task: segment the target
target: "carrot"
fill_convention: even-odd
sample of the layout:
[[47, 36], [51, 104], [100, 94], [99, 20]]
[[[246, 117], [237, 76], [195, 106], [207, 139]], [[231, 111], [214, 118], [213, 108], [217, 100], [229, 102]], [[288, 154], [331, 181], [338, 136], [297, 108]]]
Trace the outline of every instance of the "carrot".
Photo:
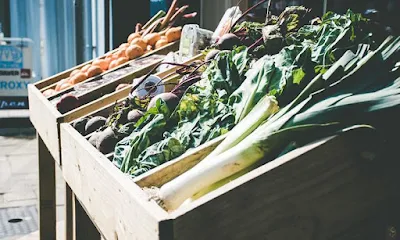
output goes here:
[[141, 47], [142, 49], [146, 49], [147, 45], [146, 41], [145, 41], [141, 38], [136, 38], [138, 39], [134, 39], [131, 43], [131, 45], [137, 45]]
[[140, 38], [141, 35], [138, 33], [131, 33], [128, 37], [127, 42], [130, 43], [135, 39], [138, 38]]
[[131, 45], [126, 49], [125, 54], [125, 56], [130, 59], [133, 59], [138, 57], [142, 55], [143, 55], [144, 51], [140, 46], [136, 45]]
[[182, 27], [177, 27], [169, 29], [166, 33], [166, 35], [168, 42], [172, 42], [177, 40], [180, 39], [181, 35]]
[[155, 45], [155, 49], [161, 48], [162, 47], [168, 44], [168, 41], [165, 39], [160, 39], [160, 41], [159, 39]]
[[101, 66], [98, 66], [94, 65], [90, 67], [87, 72], [87, 77], [89, 78], [93, 77], [102, 73], [104, 71], [99, 67]]
[[79, 73], [71, 77], [68, 82], [69, 83], [72, 85], [74, 85], [87, 79], [87, 74], [82, 72]]
[[142, 39], [149, 45], [150, 45], [154, 46], [158, 40], [160, 40], [161, 37], [159, 33], [152, 33], [147, 35]]
[[72, 71], [69, 76], [71, 77], [76, 74], [80, 72], [82, 70], [76, 69]]

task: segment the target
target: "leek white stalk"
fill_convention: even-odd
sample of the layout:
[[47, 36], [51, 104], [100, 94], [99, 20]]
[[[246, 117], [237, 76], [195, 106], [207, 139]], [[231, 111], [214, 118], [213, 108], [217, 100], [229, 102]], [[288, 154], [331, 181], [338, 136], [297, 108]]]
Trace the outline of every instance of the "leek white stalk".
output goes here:
[[[235, 146], [228, 151], [226, 151], [217, 156], [211, 161], [209, 161], [205, 164], [199, 164], [161, 187], [158, 193], [158, 200], [161, 200], [163, 206], [169, 210], [175, 210], [187, 199], [195, 195], [201, 191], [208, 192], [207, 188], [222, 180], [242, 171], [252, 166], [257, 162], [263, 159], [268, 159], [276, 155], [291, 141], [300, 137], [310, 137], [314, 134], [326, 133], [326, 131], [321, 131], [322, 127], [326, 128], [326, 125], [308, 125], [289, 128], [273, 132], [274, 127], [264, 123], [252, 133]], [[307, 131], [307, 135], [303, 134]]]
[[245, 118], [241, 121], [229, 132], [224, 140], [200, 163], [204, 163], [211, 159], [236, 145], [255, 130], [255, 129], [271, 116], [276, 113], [279, 109], [278, 103], [275, 97], [271, 96], [264, 96], [256, 105]]
[[164, 206], [169, 210], [173, 210], [179, 207], [184, 201], [203, 189], [250, 166], [264, 156], [262, 149], [253, 143], [253, 141], [246, 141], [244, 140], [234, 147], [218, 156], [212, 161], [208, 161], [207, 164], [200, 164], [195, 166], [191, 169], [170, 182], [167, 183], [160, 188], [159, 196], [162, 201]]

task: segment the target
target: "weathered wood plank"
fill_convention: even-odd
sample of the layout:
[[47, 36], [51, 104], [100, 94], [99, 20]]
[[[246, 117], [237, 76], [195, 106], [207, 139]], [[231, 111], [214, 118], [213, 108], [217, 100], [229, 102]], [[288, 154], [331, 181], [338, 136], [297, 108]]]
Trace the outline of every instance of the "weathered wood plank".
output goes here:
[[57, 118], [62, 116], [40, 92], [33, 84], [28, 86], [30, 109], [29, 107], [30, 119], [35, 128], [40, 135], [43, 141], [49, 150], [51, 154], [57, 163], [60, 164], [59, 138]]
[[167, 213], [159, 207], [155, 202], [149, 201], [147, 195], [127, 176], [123, 174], [103, 155], [99, 152], [77, 132], [68, 124], [63, 123], [61, 126], [61, 133], [62, 155], [64, 163], [63, 168], [63, 176], [70, 186], [76, 196], [77, 196], [92, 220], [106, 239], [144, 239], [149, 240], [154, 239], [158, 239], [159, 233], [159, 222], [167, 218]]

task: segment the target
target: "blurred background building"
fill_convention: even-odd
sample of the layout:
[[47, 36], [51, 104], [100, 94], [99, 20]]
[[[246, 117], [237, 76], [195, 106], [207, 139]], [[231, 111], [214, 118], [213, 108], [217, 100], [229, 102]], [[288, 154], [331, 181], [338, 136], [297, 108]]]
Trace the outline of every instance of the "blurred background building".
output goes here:
[[[160, 9], [166, 10], [172, 0], [135, 0], [129, 1], [109, 0], [0, 0], [0, 23], [5, 37], [24, 37], [32, 39], [34, 43], [34, 69], [39, 79], [47, 77], [103, 54], [125, 42], [127, 37], [133, 30], [137, 22], [145, 22]], [[324, 11], [331, 10], [341, 13], [349, 8], [359, 12], [364, 12], [369, 9], [376, 9], [387, 22], [399, 22], [399, 14], [395, 14], [400, 1], [394, 0], [272, 0], [270, 9], [273, 14], [281, 12], [286, 6], [295, 5], [304, 5], [313, 9], [315, 16], [321, 16]], [[238, 3], [244, 8], [252, 5], [262, 0], [179, 0], [183, 3], [190, 4], [190, 10], [199, 13], [193, 21], [213, 31], [227, 8]], [[256, 13], [264, 14], [268, 1], [256, 9]]]

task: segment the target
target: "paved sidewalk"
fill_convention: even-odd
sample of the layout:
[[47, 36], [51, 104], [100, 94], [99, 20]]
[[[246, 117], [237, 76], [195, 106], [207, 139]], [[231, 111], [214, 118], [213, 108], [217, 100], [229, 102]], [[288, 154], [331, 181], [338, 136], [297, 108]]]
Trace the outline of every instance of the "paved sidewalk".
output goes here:
[[[0, 210], [20, 207], [25, 206], [36, 206], [39, 194], [38, 181], [37, 141], [35, 134], [28, 136], [16, 136], [10, 137], [0, 136]], [[57, 180], [57, 217], [58, 221], [63, 220], [64, 216], [64, 182], [63, 182], [60, 170], [57, 168], [56, 176]], [[22, 236], [15, 235], [5, 238], [8, 240], [21, 238]], [[37, 239], [37, 233], [33, 233], [30, 238], [24, 238], [27, 239]], [[0, 236], [2, 230], [0, 228]]]

